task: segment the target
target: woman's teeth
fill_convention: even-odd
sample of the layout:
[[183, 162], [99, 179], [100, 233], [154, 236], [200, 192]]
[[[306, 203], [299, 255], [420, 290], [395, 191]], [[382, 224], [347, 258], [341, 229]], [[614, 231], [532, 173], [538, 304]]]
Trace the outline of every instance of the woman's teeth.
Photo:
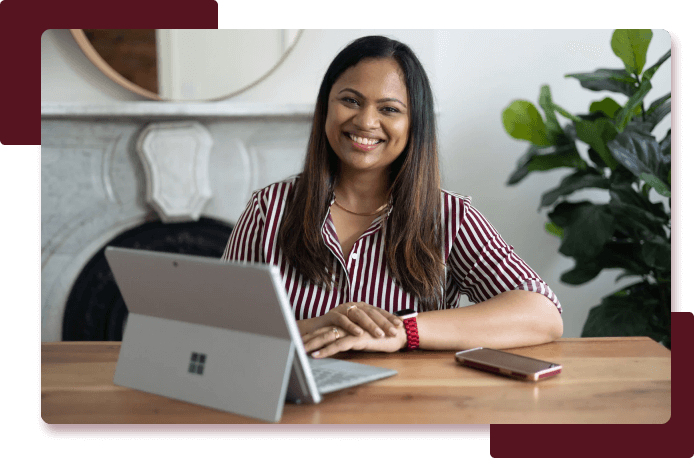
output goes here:
[[351, 134], [349, 134], [350, 139], [355, 142], [364, 145], [373, 145], [377, 143], [381, 142], [381, 140], [373, 139], [369, 139], [355, 136]]

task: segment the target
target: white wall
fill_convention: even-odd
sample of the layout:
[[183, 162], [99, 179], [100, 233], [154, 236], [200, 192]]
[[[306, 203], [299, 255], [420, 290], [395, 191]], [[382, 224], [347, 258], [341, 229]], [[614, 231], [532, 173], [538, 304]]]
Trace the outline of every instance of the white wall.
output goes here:
[[[501, 112], [514, 99], [525, 99], [537, 103], [541, 84], [550, 84], [555, 102], [574, 114], [587, 112], [589, 104], [608, 95], [623, 104], [625, 96], [583, 90], [575, 79], [563, 78], [566, 73], [591, 71], [597, 68], [622, 68], [622, 63], [613, 53], [610, 46], [612, 30], [461, 30], [439, 31], [413, 30], [306, 30], [290, 56], [270, 77], [248, 91], [222, 103], [246, 102], [313, 103], [323, 74], [335, 54], [352, 39], [369, 34], [384, 34], [405, 42], [418, 54], [430, 76], [438, 103], [441, 162], [445, 188], [473, 197], [473, 203], [528, 263], [553, 287], [564, 307], [565, 337], [578, 337], [590, 307], [599, 303], [601, 297], [628, 283], [629, 279], [614, 283], [617, 272], [604, 271], [595, 280], [579, 287], [564, 285], [559, 280], [560, 274], [571, 267], [573, 262], [558, 253], [559, 239], [544, 233], [545, 216], [537, 211], [541, 194], [557, 184], [567, 171], [555, 171], [532, 174], [515, 187], [504, 185], [526, 147], [526, 143], [509, 138], [501, 123]], [[138, 100], [106, 82], [87, 82], [85, 74], [74, 69], [64, 58], [68, 53], [57, 41], [66, 39], [62, 31], [48, 31], [42, 40], [42, 101], [79, 101]], [[670, 60], [658, 72], [652, 81], [654, 88], [645, 100], [646, 105], [670, 91]], [[667, 31], [655, 30], [648, 54], [647, 68], [671, 47]], [[669, 115], [655, 131], [659, 139], [669, 128]]]
[[166, 99], [189, 100], [214, 99], [232, 94], [256, 81], [273, 68], [284, 52], [284, 31], [268, 29], [256, 30], [235, 30], [165, 29], [157, 31], [159, 95]]

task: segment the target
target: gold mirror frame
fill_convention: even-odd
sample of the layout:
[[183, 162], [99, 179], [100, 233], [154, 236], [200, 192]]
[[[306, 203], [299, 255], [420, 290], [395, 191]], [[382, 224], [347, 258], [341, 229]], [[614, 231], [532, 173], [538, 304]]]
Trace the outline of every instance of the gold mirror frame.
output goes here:
[[[108, 64], [99, 54], [93, 46], [82, 29], [69, 29], [77, 44], [88, 59], [105, 75], [110, 79], [119, 85], [128, 90], [151, 100], [164, 101], [184, 101], [173, 99], [164, 99], [157, 94], [141, 87], [125, 78]], [[274, 66], [256, 80], [240, 89], [229, 94], [218, 97], [207, 99], [202, 99], [197, 101], [216, 101], [230, 98], [250, 89], [263, 81], [270, 75], [280, 66], [295, 47], [303, 33], [303, 29], [300, 29], [292, 43], [284, 52], [280, 58]], [[183, 102], [193, 102], [196, 100], [186, 100]]]

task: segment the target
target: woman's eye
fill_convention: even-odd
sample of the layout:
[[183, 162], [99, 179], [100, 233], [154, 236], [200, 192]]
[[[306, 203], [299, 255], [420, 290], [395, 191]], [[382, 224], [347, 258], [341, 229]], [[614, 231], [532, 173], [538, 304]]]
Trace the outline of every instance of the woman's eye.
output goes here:
[[354, 99], [350, 97], [346, 97], [342, 99], [342, 100], [350, 104], [358, 104], [358, 102]]
[[399, 111], [398, 109], [393, 107], [387, 106], [382, 109], [388, 113], [399, 113]]

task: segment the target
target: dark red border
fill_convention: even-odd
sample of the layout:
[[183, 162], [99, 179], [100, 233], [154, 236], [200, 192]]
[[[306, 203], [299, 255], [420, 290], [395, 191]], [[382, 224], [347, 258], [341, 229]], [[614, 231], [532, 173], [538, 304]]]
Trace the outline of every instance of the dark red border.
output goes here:
[[[688, 417], [693, 405], [689, 384], [692, 379], [692, 369], [685, 349], [692, 347], [692, 313], [681, 313], [681, 185], [681, 85], [682, 77], [680, 40], [673, 34], [672, 51], [672, 135], [673, 285], [673, 360], [672, 419], [664, 425], [498, 425], [313, 425], [309, 427], [302, 425], [49, 425], [39, 418], [39, 425], [46, 435], [56, 438], [163, 438], [184, 437], [311, 438], [350, 437], [374, 438], [391, 437], [426, 437], [430, 438], [469, 437], [491, 438], [492, 456], [498, 457], [536, 456], [540, 449], [562, 456], [692, 456], [693, 447], [688, 439], [689, 429]], [[104, 28], [217, 28], [217, 3], [213, 0], [186, 2], [179, 0], [123, 0], [109, 5], [91, 0], [1, 0], [0, 5], [0, 30], [1, 62], [10, 68], [0, 71], [0, 86], [2, 90], [2, 111], [0, 115], [0, 143], [7, 145], [40, 145], [40, 37], [45, 30], [55, 28], [99, 27]]]

